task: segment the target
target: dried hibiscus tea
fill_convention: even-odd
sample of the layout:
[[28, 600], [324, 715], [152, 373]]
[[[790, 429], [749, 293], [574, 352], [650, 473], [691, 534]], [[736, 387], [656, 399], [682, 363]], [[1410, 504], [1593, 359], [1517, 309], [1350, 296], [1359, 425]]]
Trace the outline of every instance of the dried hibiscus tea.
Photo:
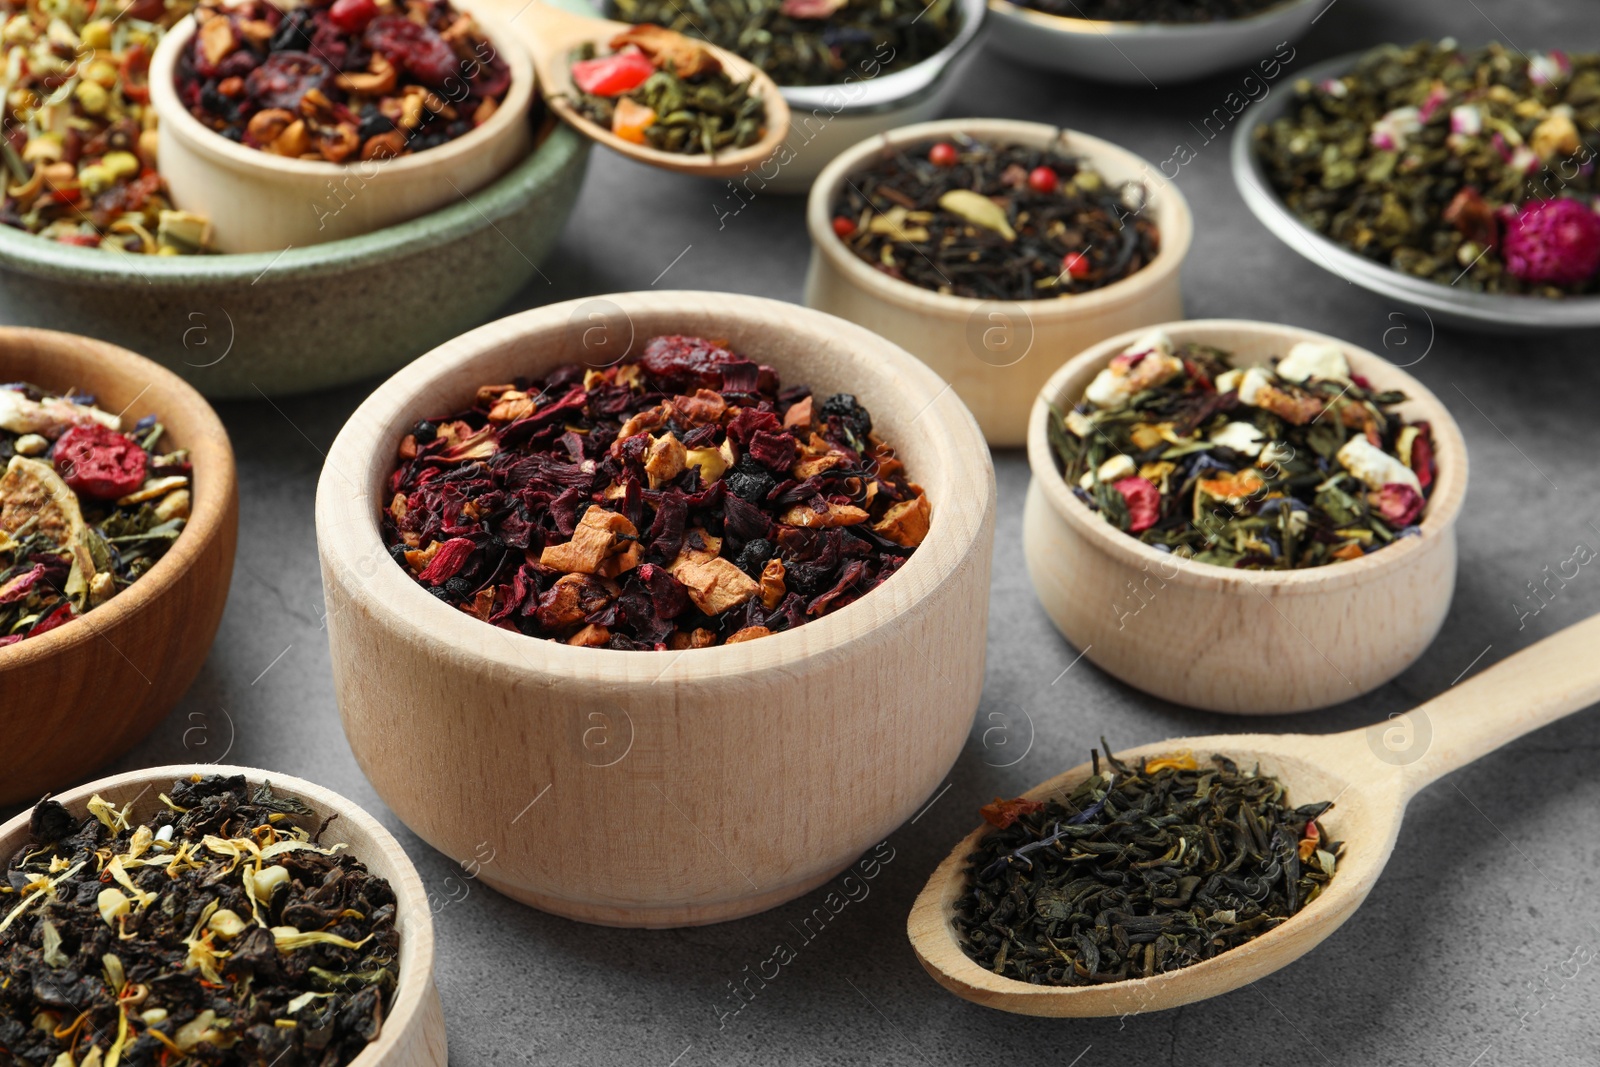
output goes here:
[[153, 566], [181, 534], [191, 510], [190, 463], [185, 449], [164, 450], [165, 427], [149, 416], [124, 433], [121, 418], [96, 406], [91, 396], [57, 396], [29, 384], [0, 385], [0, 588], [0, 648], [49, 631], [112, 598]]
[[340, 845], [319, 841], [328, 824], [299, 801], [235, 777], [194, 775], [174, 782], [157, 815], [135, 826], [130, 811], [93, 796], [82, 821], [48, 798], [33, 809], [30, 842], [11, 858], [0, 898], [0, 1046], [6, 1063], [43, 1067], [133, 1064], [302, 1067], [346, 1065], [380, 1034], [399, 976], [395, 893]]
[[443, 0], [313, 0], [286, 10], [264, 0], [229, 3], [205, 0], [195, 14], [200, 27], [179, 61], [176, 75], [179, 98], [200, 122], [231, 140], [278, 155], [340, 163], [386, 159], [435, 147], [467, 134], [488, 120], [502, 103], [510, 83], [510, 70], [471, 17]]
[[629, 650], [687, 649], [747, 641], [803, 624], [863, 597], [902, 566], [930, 530], [931, 506], [890, 446], [875, 434], [870, 413], [849, 393], [817, 398], [807, 386], [782, 386], [775, 371], [708, 339], [663, 335], [649, 341], [640, 357], [600, 370], [564, 364], [538, 379], [483, 385], [468, 410], [421, 422], [400, 443], [381, 530], [393, 556], [432, 595], [495, 626], [576, 645]]
[[843, 186], [833, 206], [832, 230], [857, 257], [888, 276], [943, 294], [982, 299], [1017, 300], [1064, 298], [1113, 284], [1148, 266], [1159, 252], [1160, 236], [1147, 202], [1148, 190], [1139, 181], [1113, 185], [1085, 160], [1058, 146], [1046, 148], [999, 144], [963, 137], [954, 140], [892, 147]]
[[1378, 390], [1351, 369], [1341, 348], [1325, 342], [1300, 342], [1274, 364], [1235, 369], [1227, 352], [1190, 342], [1176, 347], [1165, 333], [1155, 330], [1126, 347], [1090, 384], [1081, 402], [1064, 414], [1055, 410], [1049, 425], [1051, 446], [1063, 476], [1079, 498], [1109, 523], [1174, 556], [1227, 567], [1294, 569], [1355, 559], [1417, 531], [1437, 475], [1429, 423], [1408, 423], [1395, 409], [1407, 399], [1402, 392]]
[[575, 91], [574, 106], [586, 117], [628, 141], [671, 153], [715, 155], [718, 151], [748, 147], [758, 142], [765, 133], [765, 106], [760, 97], [749, 94], [749, 82], [735, 82], [723, 68], [721, 62], [703, 43], [655, 25], [633, 27], [609, 41], [610, 53], [597, 55], [593, 44], [585, 44], [576, 55], [571, 70]]

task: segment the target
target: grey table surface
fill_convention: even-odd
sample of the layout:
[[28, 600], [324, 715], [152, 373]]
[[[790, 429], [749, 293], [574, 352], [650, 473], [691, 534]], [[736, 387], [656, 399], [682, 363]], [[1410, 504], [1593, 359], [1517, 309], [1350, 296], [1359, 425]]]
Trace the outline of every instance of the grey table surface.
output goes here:
[[[1241, 81], [1243, 71], [1191, 85], [1125, 91], [1042, 74], [986, 54], [970, 67], [953, 114], [1029, 118], [1085, 130], [1162, 161], [1185, 141], [1196, 156], [1177, 178], [1195, 213], [1196, 239], [1183, 273], [1187, 314], [1275, 320], [1327, 331], [1407, 364], [1461, 421], [1473, 462], [1453, 610], [1438, 639], [1416, 665], [1376, 692], [1323, 713], [1249, 721], [1170, 706], [1102, 675], [1057, 634], [1033, 597], [1021, 560], [1020, 509], [1029, 471], [1020, 452], [996, 455], [1000, 497], [986, 683], [970, 742], [927, 810], [888, 838], [894, 857], [870, 889], [745, 1004], [732, 993], [826, 891], [743, 921], [679, 931], [635, 932], [590, 927], [529, 910], [459, 878], [460, 868], [400, 826], [361, 776], [342, 735], [332, 690], [311, 510], [324, 449], [374, 382], [322, 395], [221, 406], [238, 454], [242, 501], [240, 550], [227, 612], [204, 672], [178, 708], [119, 768], [220, 759], [305, 776], [354, 798], [396, 830], [437, 900], [438, 970], [453, 1063], [676, 1065], [809, 1062], [894, 1064], [1226, 1062], [1232, 1064], [1597, 1064], [1600, 932], [1592, 903], [1600, 884], [1600, 722], [1591, 711], [1526, 737], [1417, 797], [1386, 874], [1360, 913], [1314, 953], [1259, 983], [1200, 1005], [1119, 1020], [1031, 1020], [984, 1010], [949, 996], [922, 972], [904, 936], [907, 909], [933, 867], [977, 821], [976, 807], [1080, 763], [1102, 734], [1118, 748], [1180, 735], [1268, 730], [1327, 732], [1377, 723], [1600, 608], [1600, 580], [1591, 566], [1537, 600], [1531, 591], [1578, 548], [1600, 549], [1600, 489], [1594, 439], [1600, 372], [1593, 337], [1515, 339], [1448, 331], [1332, 277], [1275, 242], [1241, 205], [1227, 169], [1225, 140], [1207, 142], [1199, 124]], [[646, 170], [600, 149], [560, 247], [513, 309], [579, 296], [658, 286], [744, 292], [800, 301], [808, 248], [800, 199], [761, 195], [735, 214], [725, 186]], [[1291, 69], [1378, 42], [1451, 34], [1467, 42], [1501, 37], [1522, 48], [1600, 49], [1600, 24], [1587, 0], [1335, 0], [1300, 44]]]

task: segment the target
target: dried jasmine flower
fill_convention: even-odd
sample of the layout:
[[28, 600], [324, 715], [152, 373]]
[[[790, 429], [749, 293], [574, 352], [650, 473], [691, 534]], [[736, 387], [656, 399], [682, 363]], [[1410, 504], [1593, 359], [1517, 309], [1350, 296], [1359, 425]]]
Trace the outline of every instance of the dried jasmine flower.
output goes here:
[[1272, 367], [1233, 368], [1228, 352], [1190, 342], [1177, 347], [1163, 332], [1156, 330], [1134, 342], [1091, 382], [1081, 403], [1064, 414], [1056, 410], [1049, 426], [1050, 443], [1063, 477], [1079, 499], [1117, 528], [1178, 557], [1228, 567], [1292, 570], [1359, 558], [1417, 530], [1437, 474], [1429, 423], [1407, 423], [1394, 409], [1406, 399], [1399, 391], [1379, 391], [1350, 369], [1342, 351], [1332, 343], [1300, 342]]
[[310, 808], [263, 785], [252, 789], [243, 777], [197, 776], [176, 780], [151, 821], [134, 826], [129, 811], [93, 796], [84, 821], [47, 799], [32, 812], [31, 841], [10, 860], [0, 898], [0, 1047], [9, 1063], [41, 1067], [90, 1064], [333, 1067], [351, 1062], [380, 1032], [399, 977], [395, 895], [390, 885], [336, 845], [319, 844]]
[[888, 276], [941, 293], [979, 299], [1024, 300], [1068, 297], [1115, 283], [1148, 266], [1159, 251], [1160, 235], [1147, 206], [1147, 190], [1137, 182], [1114, 187], [1089, 163], [1062, 150], [991, 144], [963, 137], [957, 143], [939, 142], [897, 147], [845, 182], [833, 209], [833, 231], [857, 257]]
[[666, 335], [649, 340], [640, 358], [600, 370], [564, 364], [539, 379], [482, 386], [470, 410], [422, 422], [401, 443], [381, 530], [394, 558], [433, 595], [495, 626], [575, 645], [631, 650], [686, 649], [755, 639], [803, 624], [865, 596], [902, 566], [929, 531], [931, 506], [855, 397], [843, 393], [819, 400], [804, 386], [781, 387], [776, 372], [707, 339]]
[[196, 14], [199, 24], [192, 43], [179, 59], [177, 77], [180, 100], [200, 122], [233, 141], [279, 155], [339, 163], [382, 160], [426, 150], [463, 136], [490, 119], [510, 88], [510, 70], [470, 16], [442, 0], [314, 0], [287, 10], [265, 0], [232, 3], [204, 0]]
[[121, 417], [97, 408], [91, 396], [58, 396], [23, 382], [0, 386], [0, 595], [0, 647], [46, 633], [110, 599], [150, 569], [172, 545], [185, 526], [191, 506], [189, 457], [184, 449], [162, 452], [165, 429], [152, 415], [140, 420], [130, 433], [120, 432]]
[[1255, 151], [1270, 183], [1301, 222], [1352, 251], [1409, 275], [1478, 292], [1558, 297], [1600, 292], [1600, 217], [1594, 212], [1600, 188], [1595, 165], [1600, 125], [1600, 54], [1523, 54], [1499, 44], [1468, 51], [1447, 40], [1373, 49], [1347, 76], [1317, 84], [1299, 81], [1288, 114], [1256, 130]]
[[1332, 805], [1328, 801], [1291, 808], [1284, 783], [1217, 754], [1203, 767], [1188, 753], [1127, 763], [1109, 754], [1103, 771], [1096, 751], [1093, 774], [1064, 799], [999, 801], [982, 809], [993, 830], [967, 859], [970, 890], [956, 903], [954, 923], [963, 950], [972, 959], [1002, 977], [1040, 985], [1072, 986], [1150, 977], [1209, 959], [1265, 933], [1315, 900], [1334, 876], [1344, 845], [1329, 841], [1319, 820]]
[[667, 152], [710, 155], [756, 144], [765, 133], [766, 109], [761, 98], [749, 94], [749, 82], [735, 82], [722, 67], [721, 62], [702, 43], [656, 26], [639, 26], [618, 35], [609, 42], [610, 53], [599, 55], [592, 43], [577, 51], [572, 66], [576, 108], [581, 114], [625, 140]]

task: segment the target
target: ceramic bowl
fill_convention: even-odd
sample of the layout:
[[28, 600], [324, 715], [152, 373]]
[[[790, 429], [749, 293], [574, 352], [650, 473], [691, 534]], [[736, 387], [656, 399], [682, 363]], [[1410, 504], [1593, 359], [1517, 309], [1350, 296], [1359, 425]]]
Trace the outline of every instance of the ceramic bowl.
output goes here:
[[990, 0], [990, 42], [995, 50], [1026, 63], [1067, 75], [1105, 82], [1160, 88], [1252, 64], [1287, 63], [1295, 53], [1289, 45], [1307, 31], [1328, 5], [1328, 0], [1288, 0], [1251, 17], [1217, 22], [1186, 24], [1115, 22], [1052, 15], [1004, 0]]
[[[1293, 105], [1293, 94], [1285, 92], [1244, 110], [1230, 148], [1232, 172], [1237, 186], [1248, 208], [1271, 233], [1302, 256], [1345, 281], [1402, 304], [1423, 309], [1431, 321], [1466, 328], [1501, 333], [1524, 333], [1600, 329], [1600, 296], [1577, 296], [1560, 299], [1475, 292], [1412, 276], [1355, 253], [1302, 223], [1288, 208], [1269, 181], [1254, 151], [1255, 130], [1285, 116]], [[1366, 53], [1354, 53], [1311, 67], [1297, 76], [1314, 84], [1348, 74]]]
[[[906, 127], [856, 145], [832, 162], [814, 185], [806, 208], [812, 248], [804, 298], [808, 305], [861, 324], [910, 351], [947, 381], [975, 415], [988, 442], [997, 448], [1024, 444], [1028, 417], [1038, 390], [1062, 359], [1113, 334], [1182, 317], [1179, 270], [1191, 244], [1192, 218], [1182, 194], [1146, 161], [1113, 144], [1076, 132], [1040, 124], [988, 119], [956, 119]], [[1145, 183], [1161, 236], [1160, 252], [1145, 269], [1101, 289], [1064, 298], [1027, 301], [990, 301], [941, 294], [885, 275], [859, 258], [832, 231], [833, 206], [844, 183], [894, 146], [954, 137], [959, 134], [994, 143], [1053, 145], [1090, 160], [1112, 184], [1136, 179]]]
[[537, 265], [555, 245], [581, 185], [589, 145], [572, 130], [551, 124], [535, 151], [489, 187], [430, 214], [359, 237], [270, 254], [169, 257], [121, 255], [60, 244], [0, 226], [0, 319], [21, 325], [64, 328], [135, 347], [212, 398], [258, 398], [329, 388], [390, 371], [425, 350], [486, 320], [540, 273]]
[[[434, 940], [431, 909], [421, 879], [399, 843], [378, 821], [351, 801], [321, 786], [287, 775], [250, 768], [210, 765], [174, 765], [147, 769], [105, 778], [56, 794], [53, 798], [80, 817], [86, 817], [88, 799], [97, 794], [117, 807], [132, 803], [135, 824], [161, 806], [157, 796], [169, 789], [174, 780], [194, 774], [243, 775], [252, 786], [269, 782], [277, 794], [295, 796], [315, 812], [300, 824], [314, 832], [323, 819], [337, 814], [324, 840], [347, 843], [349, 853], [391, 884], [397, 898], [396, 923], [400, 937], [399, 980], [379, 1037], [352, 1060], [348, 1067], [446, 1067], [445, 1021], [433, 976]], [[0, 855], [13, 856], [29, 839], [30, 808], [0, 826]]]
[[[857, 326], [776, 301], [722, 293], [650, 292], [563, 303], [502, 319], [441, 347], [390, 378], [354, 413], [330, 450], [318, 493], [316, 515], [337, 700], [347, 736], [364, 772], [395, 814], [429, 843], [450, 855], [469, 855], [486, 840], [497, 856], [479, 877], [515, 899], [567, 917], [612, 925], [664, 927], [735, 919], [793, 899], [833, 877], [917, 810], [942, 781], [968, 736], [982, 687], [995, 497], [993, 470], [972, 417], [937, 378], [899, 348]], [[386, 552], [377, 523], [398, 441], [417, 420], [466, 406], [479, 385], [585, 360], [592, 342], [610, 336], [609, 359], [664, 332], [714, 336], [824, 394], [847, 390], [858, 395], [932, 503], [932, 530], [908, 563], [870, 594], [830, 615], [756, 641], [682, 652], [636, 652], [572, 647], [489, 626], [429, 596]]]
[[30, 801], [81, 778], [128, 751], [164, 718], [195, 678], [207, 656], [224, 609], [234, 560], [238, 507], [233, 453], [223, 425], [206, 401], [173, 374], [132, 352], [86, 338], [32, 329], [0, 328], [0, 382], [26, 381], [54, 391], [72, 388], [95, 396], [105, 410], [121, 413], [126, 427], [149, 413], [161, 418], [172, 446], [189, 449], [193, 466], [191, 517], [170, 550], [145, 574], [107, 602], [48, 633], [0, 649], [0, 803]]
[[1128, 684], [1179, 704], [1215, 711], [1260, 714], [1306, 711], [1352, 699], [1392, 679], [1420, 656], [1436, 635], [1450, 606], [1457, 564], [1455, 528], [1467, 484], [1467, 456], [1459, 427], [1440, 401], [1416, 379], [1379, 357], [1334, 338], [1289, 326], [1232, 320], [1199, 320], [1162, 326], [1176, 343], [1199, 342], [1232, 351], [1237, 365], [1263, 364], [1302, 340], [1338, 344], [1353, 370], [1381, 388], [1403, 390], [1410, 399], [1398, 410], [1410, 421], [1430, 422], [1439, 473], [1417, 536], [1402, 538], [1357, 560], [1286, 572], [1242, 570], [1186, 561], [1157, 550], [1108, 524], [1073, 495], [1058, 471], [1046, 437], [1051, 403], [1063, 411], [1076, 404], [1095, 375], [1137, 337], [1137, 331], [1107, 340], [1072, 359], [1047, 381], [1034, 406], [1029, 426], [1028, 455], [1032, 476], [1024, 513], [1024, 554], [1039, 599], [1063, 635], [1099, 667]]
[[215, 249], [227, 253], [274, 252], [365, 235], [454, 204], [494, 181], [527, 155], [531, 142], [529, 114], [534, 82], [531, 59], [501, 19], [476, 5], [456, 4], [472, 15], [495, 52], [511, 69], [511, 81], [504, 100], [487, 122], [461, 137], [430, 149], [387, 160], [341, 164], [280, 156], [239, 144], [202, 125], [178, 99], [175, 75], [178, 58], [193, 42], [197, 22], [190, 15], [166, 34], [151, 59], [149, 79], [152, 106], [159, 117], [159, 169], [176, 207], [204, 215], [211, 221]]

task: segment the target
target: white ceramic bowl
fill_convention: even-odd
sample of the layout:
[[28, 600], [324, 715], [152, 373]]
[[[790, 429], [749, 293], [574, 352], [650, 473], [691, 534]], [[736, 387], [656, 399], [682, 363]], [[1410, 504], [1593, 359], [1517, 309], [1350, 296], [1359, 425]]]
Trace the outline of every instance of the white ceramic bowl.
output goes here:
[[[381, 385], [352, 416], [328, 452], [315, 511], [336, 693], [345, 732], [365, 773], [396, 815], [428, 842], [449, 855], [470, 855], [485, 841], [496, 853], [480, 879], [513, 898], [567, 917], [615, 925], [676, 926], [735, 919], [783, 903], [834, 877], [918, 809], [944, 778], [968, 737], [982, 687], [995, 500], [993, 472], [976, 423], [938, 378], [894, 345], [850, 323], [777, 301], [720, 293], [649, 292], [573, 301], [522, 313], [478, 329], [429, 353]], [[932, 504], [932, 529], [904, 566], [870, 593], [834, 613], [758, 640], [679, 653], [578, 648], [493, 627], [431, 597], [387, 553], [378, 527], [399, 440], [417, 420], [460, 410], [483, 383], [535, 376], [563, 363], [588, 362], [608, 337], [603, 366], [669, 332], [724, 338], [735, 351], [776, 367], [785, 382], [857, 394]]]
[[1416, 379], [1372, 353], [1324, 335], [1293, 327], [1236, 320], [1195, 320], [1162, 326], [1176, 343], [1194, 341], [1228, 350], [1240, 367], [1263, 363], [1301, 341], [1332, 343], [1342, 348], [1353, 370], [1381, 388], [1403, 390], [1409, 399], [1398, 410], [1410, 421], [1430, 421], [1439, 471], [1417, 536], [1402, 538], [1359, 559], [1292, 571], [1234, 569], [1177, 559], [1112, 526], [1075, 496], [1060, 474], [1046, 435], [1051, 403], [1064, 412], [1080, 401], [1091, 379], [1138, 336], [1135, 332], [1107, 340], [1069, 361], [1043, 386], [1029, 422], [1028, 455], [1032, 476], [1024, 511], [1024, 555], [1039, 599], [1064, 636], [1105, 672], [1156, 696], [1192, 707], [1245, 714], [1271, 714], [1311, 710], [1355, 698], [1394, 678], [1424, 652], [1442, 625], [1452, 599], [1457, 563], [1455, 528], [1467, 484], [1467, 455], [1458, 426], [1439, 400]]
[[1328, 4], [1328, 0], [1286, 0], [1273, 8], [1243, 19], [1191, 24], [1112, 22], [1052, 15], [1003, 0], [988, 0], [990, 12], [989, 40], [994, 50], [1033, 65], [1060, 73], [1098, 81], [1161, 88], [1238, 67], [1273, 61], [1288, 61], [1278, 50], [1304, 34]]
[[152, 58], [149, 75], [152, 105], [159, 117], [159, 170], [177, 207], [209, 217], [216, 250], [231, 253], [275, 252], [367, 234], [452, 204], [490, 184], [528, 154], [533, 141], [529, 117], [534, 81], [530, 57], [512, 32], [499, 18], [477, 5], [457, 1], [457, 7], [470, 13], [511, 72], [511, 82], [501, 106], [487, 122], [463, 136], [433, 148], [388, 160], [344, 163], [288, 158], [235, 143], [200, 123], [178, 99], [175, 78], [177, 60], [193, 39], [196, 26], [192, 15], [167, 32]]
[[[1087, 135], [1041, 124], [989, 119], [954, 119], [902, 128], [859, 144], [834, 160], [814, 184], [808, 203], [807, 224], [813, 246], [804, 299], [811, 306], [868, 327], [914, 354], [948, 382], [973, 413], [991, 446], [1012, 448], [1026, 442], [1028, 416], [1039, 390], [1063, 359], [1109, 336], [1182, 317], [1179, 271], [1191, 243], [1192, 219], [1183, 195], [1150, 164], [1116, 145]], [[866, 264], [832, 232], [832, 208], [844, 183], [891, 146], [963, 135], [989, 142], [1059, 146], [1092, 162], [1108, 182], [1144, 181], [1162, 240], [1159, 252], [1147, 267], [1102, 289], [1062, 298], [1022, 301], [990, 301], [941, 294], [888, 276]]]

